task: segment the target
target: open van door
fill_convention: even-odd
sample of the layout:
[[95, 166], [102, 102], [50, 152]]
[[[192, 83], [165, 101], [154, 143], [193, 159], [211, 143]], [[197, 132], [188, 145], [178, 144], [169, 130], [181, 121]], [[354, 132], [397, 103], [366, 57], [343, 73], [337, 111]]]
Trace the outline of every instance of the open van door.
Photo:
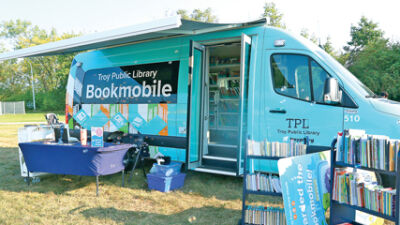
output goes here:
[[190, 42], [189, 63], [189, 91], [188, 89], [189, 97], [188, 107], [189, 119], [189, 128], [187, 133], [189, 142], [188, 145], [187, 156], [186, 158], [188, 169], [194, 169], [200, 165], [201, 161], [200, 153], [201, 153], [200, 149], [202, 149], [203, 131], [202, 127], [204, 123], [202, 117], [202, 103], [203, 99], [202, 90], [202, 84], [205, 71], [205, 47], [197, 42], [192, 41]]
[[251, 38], [243, 33], [241, 36], [241, 47], [240, 70], [240, 104], [239, 108], [240, 112], [239, 129], [239, 139], [237, 155], [237, 175], [243, 174], [243, 169], [245, 153], [245, 146], [247, 143], [247, 122], [248, 94], [249, 72], [250, 65], [251, 43]]

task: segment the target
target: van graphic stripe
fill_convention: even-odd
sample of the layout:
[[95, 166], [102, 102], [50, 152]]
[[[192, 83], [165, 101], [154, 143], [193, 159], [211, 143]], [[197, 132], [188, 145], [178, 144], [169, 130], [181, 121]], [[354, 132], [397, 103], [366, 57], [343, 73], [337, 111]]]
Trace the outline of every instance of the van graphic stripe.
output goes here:
[[109, 105], [105, 104], [103, 104], [100, 106], [100, 110], [109, 118], [110, 118], [110, 113], [108, 107], [109, 109]]
[[71, 106], [67, 105], [66, 104], [66, 109], [68, 114], [71, 115], [73, 114], [73, 108]]
[[166, 126], [165, 128], [164, 126], [164, 130], [163, 128], [159, 133], [159, 135], [164, 136], [168, 136], [168, 126]]
[[166, 104], [160, 104], [161, 113], [159, 113], [159, 115], [167, 124], [168, 122], [168, 105]]

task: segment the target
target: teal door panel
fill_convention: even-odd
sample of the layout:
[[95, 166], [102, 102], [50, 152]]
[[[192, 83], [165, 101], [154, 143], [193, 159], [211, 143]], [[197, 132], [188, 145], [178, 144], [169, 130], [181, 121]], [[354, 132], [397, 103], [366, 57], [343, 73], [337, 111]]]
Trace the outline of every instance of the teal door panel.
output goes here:
[[248, 109], [247, 111], [248, 105], [248, 95], [249, 73], [250, 64], [251, 46], [251, 38], [243, 33], [241, 39], [241, 50], [240, 81], [240, 110], [239, 133], [239, 139], [237, 157], [237, 175], [243, 174], [244, 160], [245, 154], [246, 154], [245, 150], [245, 146], [247, 143], [247, 134], [248, 132], [247, 127]]
[[193, 73], [189, 74], [191, 82], [190, 105], [190, 126], [188, 136], [189, 134], [189, 144], [188, 149], [189, 153], [188, 162], [188, 168], [193, 169], [200, 165], [200, 154], [201, 142], [200, 144], [202, 134], [201, 129], [202, 126], [201, 121], [201, 113], [202, 91], [202, 81], [205, 65], [205, 47], [197, 43], [192, 41], [191, 43], [190, 62], [189, 69]]

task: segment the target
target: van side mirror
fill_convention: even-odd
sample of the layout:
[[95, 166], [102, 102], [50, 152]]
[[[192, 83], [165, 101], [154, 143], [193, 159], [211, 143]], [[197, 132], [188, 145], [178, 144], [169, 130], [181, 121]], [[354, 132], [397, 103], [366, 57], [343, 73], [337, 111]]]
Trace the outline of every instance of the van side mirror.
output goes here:
[[342, 92], [339, 88], [338, 80], [336, 78], [328, 77], [325, 82], [324, 93], [324, 102], [327, 104], [341, 104]]

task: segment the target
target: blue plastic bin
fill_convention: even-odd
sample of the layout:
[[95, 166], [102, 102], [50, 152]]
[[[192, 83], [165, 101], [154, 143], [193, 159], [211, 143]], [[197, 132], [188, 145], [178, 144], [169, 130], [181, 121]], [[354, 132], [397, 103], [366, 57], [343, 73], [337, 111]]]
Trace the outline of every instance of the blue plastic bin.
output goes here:
[[182, 163], [178, 162], [172, 162], [168, 165], [159, 165], [156, 163], [153, 164], [153, 167], [150, 172], [153, 174], [159, 174], [162, 176], [167, 176], [165, 177], [174, 176], [180, 173], [182, 165]]
[[148, 185], [149, 189], [153, 190], [157, 190], [163, 192], [168, 192], [172, 190], [178, 189], [182, 187], [183, 187], [186, 174], [182, 173], [180, 173], [174, 176], [170, 176], [168, 177], [164, 176], [160, 176], [160, 174], [151, 174], [150, 172], [147, 176]]

